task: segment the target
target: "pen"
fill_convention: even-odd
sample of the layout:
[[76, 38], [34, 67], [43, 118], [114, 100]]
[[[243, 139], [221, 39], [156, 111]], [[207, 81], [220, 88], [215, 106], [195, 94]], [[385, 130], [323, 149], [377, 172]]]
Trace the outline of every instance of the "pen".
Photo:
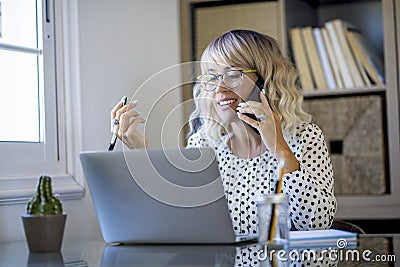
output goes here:
[[[272, 245], [275, 235], [276, 229], [279, 215], [277, 211], [277, 206], [276, 208], [275, 204], [272, 204], [271, 220], [269, 230], [269, 241]], [[285, 172], [284, 168], [285, 164], [285, 162], [283, 161], [281, 161], [278, 166], [278, 179], [277, 183], [276, 194], [278, 194], [282, 193], [282, 182], [283, 176]]]
[[[114, 149], [117, 139], [117, 137], [114, 133], [113, 135], [110, 142], [109, 146], [108, 151], [112, 151]], [[123, 106], [125, 106], [127, 103], [127, 98], [128, 100], [127, 96], [125, 96], [121, 99], [122, 105]]]
[[285, 162], [283, 161], [281, 161], [278, 166], [278, 176], [279, 174], [276, 188], [276, 193], [282, 193], [282, 185], [283, 181], [282, 183], [283, 176], [285, 172], [284, 165], [285, 167]]

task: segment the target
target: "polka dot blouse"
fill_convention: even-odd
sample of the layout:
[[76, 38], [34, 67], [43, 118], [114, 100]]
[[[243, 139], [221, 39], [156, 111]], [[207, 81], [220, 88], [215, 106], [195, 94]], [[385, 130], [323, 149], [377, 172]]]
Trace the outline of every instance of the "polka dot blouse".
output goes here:
[[[284, 135], [285, 139], [300, 164], [300, 170], [284, 174], [282, 188], [283, 192], [289, 195], [290, 216], [293, 225], [297, 230], [318, 229], [326, 229], [330, 227], [336, 208], [336, 200], [333, 193], [333, 175], [332, 166], [323, 134], [319, 127], [313, 124], [304, 123], [297, 128], [295, 135]], [[240, 158], [233, 154], [228, 145], [228, 135], [215, 142], [206, 138], [198, 132], [188, 138], [188, 147], [212, 147], [216, 150], [217, 159], [235, 233], [239, 235], [248, 234], [257, 234], [257, 211], [255, 203], [255, 196], [275, 192], [276, 178], [278, 163], [273, 154], [268, 151], [261, 155], [253, 158], [247, 159]]]

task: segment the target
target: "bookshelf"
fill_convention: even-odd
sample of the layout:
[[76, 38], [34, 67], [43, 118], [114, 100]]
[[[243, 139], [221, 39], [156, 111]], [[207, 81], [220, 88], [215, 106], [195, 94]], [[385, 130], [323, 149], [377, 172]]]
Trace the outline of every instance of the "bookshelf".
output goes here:
[[[294, 28], [314, 27], [326, 27], [326, 22], [338, 19], [349, 23], [357, 28], [367, 40], [383, 61], [384, 71], [383, 75], [385, 79], [383, 84], [374, 84], [366, 86], [359, 86], [355, 85], [350, 88], [331, 89], [323, 88], [303, 90], [303, 94], [305, 101], [305, 109], [312, 113], [317, 124], [325, 128], [327, 142], [331, 150], [335, 176], [335, 187], [338, 203], [338, 209], [337, 218], [354, 219], [400, 218], [400, 180], [399, 109], [399, 65], [400, 59], [396, 57], [400, 51], [396, 44], [400, 38], [400, 34], [396, 32], [396, 19], [400, 14], [400, 9], [395, 0], [381, 0], [359, 1], [343, 0], [339, 1], [325, 0], [287, 0], [281, 2], [284, 10], [283, 24], [285, 28], [288, 55], [295, 62], [290, 34], [290, 30]], [[340, 154], [333, 152], [340, 143]], [[376, 138], [369, 138], [368, 133]], [[346, 145], [351, 148], [346, 150]], [[356, 147], [362, 149], [351, 149]]]
[[316, 90], [304, 91], [303, 94], [304, 99], [307, 101], [307, 100], [319, 97], [338, 96], [355, 95], [360, 94], [373, 94], [379, 92], [384, 92], [386, 91], [386, 87], [378, 86], [372, 86], [367, 88], [363, 87], [347, 89], [347, 88], [342, 89], [328, 90]]
[[[394, 0], [278, 0], [265, 2], [277, 4], [278, 17], [274, 17], [274, 22], [277, 26], [278, 40], [284, 53], [293, 58], [290, 30], [297, 27], [322, 27], [327, 21], [339, 19], [350, 23], [360, 30], [364, 36], [371, 44], [383, 61], [385, 82], [381, 85], [359, 86], [330, 90], [322, 88], [317, 90], [302, 90], [306, 105], [316, 109], [312, 115], [330, 127], [326, 131], [328, 147], [334, 151], [332, 158], [341, 160], [336, 174], [338, 209], [337, 218], [358, 220], [359, 219], [400, 218], [400, 173], [399, 96], [400, 34], [395, 30], [400, 28], [400, 5]], [[192, 49], [194, 39], [192, 29], [193, 18], [191, 14], [193, 3], [200, 4], [205, 3], [212, 6], [211, 1], [219, 8], [223, 5], [242, 5], [250, 1], [200, 0], [180, 0], [182, 32], [181, 36], [182, 62], [192, 61], [194, 53]], [[350, 155], [351, 164], [346, 167], [346, 160], [340, 159], [339, 151], [347, 151]], [[183, 94], [183, 101], [191, 98], [190, 90], [186, 90]], [[358, 155], [351, 149], [346, 148], [347, 144], [356, 145]], [[351, 138], [344, 139], [340, 132], [351, 132]], [[379, 171], [373, 168], [378, 159]], [[188, 116], [191, 110], [187, 110], [184, 116]], [[343, 170], [349, 168], [347, 176]], [[364, 120], [356, 121], [360, 117], [364, 117]], [[379, 139], [377, 143], [371, 135]], [[357, 178], [351, 176], [358, 172]], [[330, 111], [327, 106], [334, 107]], [[335, 110], [336, 114], [329, 114]], [[359, 127], [359, 131], [352, 129]], [[333, 128], [331, 124], [338, 125]]]

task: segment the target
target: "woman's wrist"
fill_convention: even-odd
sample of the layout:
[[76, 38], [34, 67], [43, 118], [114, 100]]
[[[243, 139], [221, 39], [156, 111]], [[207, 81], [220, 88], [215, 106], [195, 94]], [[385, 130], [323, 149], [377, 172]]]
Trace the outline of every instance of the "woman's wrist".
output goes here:
[[287, 145], [286, 142], [284, 146], [283, 144], [279, 149], [279, 145], [277, 148], [275, 154], [275, 156], [278, 162], [285, 161], [284, 168], [285, 173], [289, 173], [300, 169], [300, 165], [298, 161], [293, 153]]

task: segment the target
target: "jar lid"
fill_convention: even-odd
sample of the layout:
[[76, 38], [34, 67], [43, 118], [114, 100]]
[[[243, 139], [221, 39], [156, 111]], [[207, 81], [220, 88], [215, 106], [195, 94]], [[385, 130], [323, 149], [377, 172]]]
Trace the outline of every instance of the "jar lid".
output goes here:
[[283, 193], [279, 193], [279, 194], [274, 193], [272, 194], [257, 195], [255, 198], [256, 205], [270, 203], [279, 203], [288, 202], [288, 195]]

